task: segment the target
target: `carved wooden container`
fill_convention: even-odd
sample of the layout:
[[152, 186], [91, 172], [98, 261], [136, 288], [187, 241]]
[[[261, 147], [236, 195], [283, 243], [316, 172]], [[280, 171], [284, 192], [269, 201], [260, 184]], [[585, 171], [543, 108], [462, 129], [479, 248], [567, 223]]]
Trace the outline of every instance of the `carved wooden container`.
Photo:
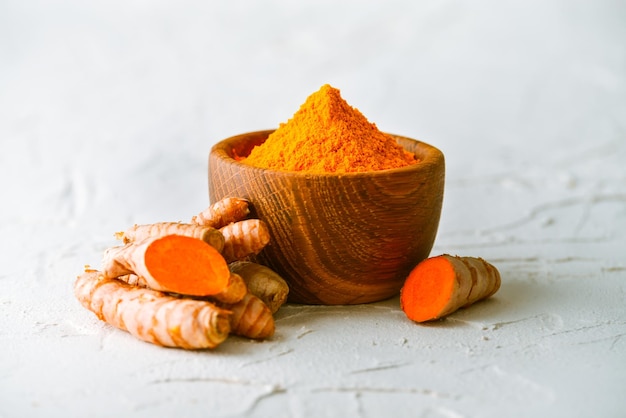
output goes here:
[[271, 267], [285, 278], [290, 286], [289, 302], [332, 305], [365, 303], [383, 300], [398, 294], [409, 271], [419, 262], [429, 256], [437, 233], [444, 191], [445, 164], [442, 152], [428, 144], [407, 138], [393, 135], [404, 148], [416, 154], [421, 161], [409, 167], [364, 173], [330, 174], [312, 174], [269, 170], [250, 166], [237, 161], [233, 156], [247, 156], [253, 147], [262, 143], [272, 131], [258, 131], [228, 138], [216, 144], [209, 154], [209, 195], [211, 203], [226, 197], [246, 198], [251, 202], [253, 215], [267, 222], [271, 233], [271, 243], [256, 257], [256, 261]]

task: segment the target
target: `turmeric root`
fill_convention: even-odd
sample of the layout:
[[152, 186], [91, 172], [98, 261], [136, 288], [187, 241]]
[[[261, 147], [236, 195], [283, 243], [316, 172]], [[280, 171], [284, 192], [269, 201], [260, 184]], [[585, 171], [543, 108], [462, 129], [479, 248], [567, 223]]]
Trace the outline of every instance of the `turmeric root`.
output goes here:
[[401, 290], [400, 302], [401, 308], [410, 320], [421, 322], [438, 319], [454, 312], [459, 309], [491, 296], [499, 289], [501, 282], [500, 274], [495, 267], [481, 258], [443, 255], [427, 259], [418, 264], [410, 273]]
[[230, 313], [206, 301], [176, 298], [157, 291], [131, 286], [119, 280], [104, 278], [101, 273], [95, 270], [88, 270], [77, 277], [74, 288], [76, 297], [84, 307], [93, 312], [99, 319], [128, 332], [139, 339], [161, 346], [195, 349], [214, 348], [228, 337], [230, 329]]
[[224, 247], [222, 253], [227, 262], [230, 262], [244, 259], [249, 256], [257, 254], [269, 243], [270, 239], [269, 230], [265, 222], [258, 219], [248, 219], [228, 224], [218, 230], [223, 234], [225, 241]]
[[230, 271], [241, 276], [245, 282], [250, 293], [260, 298], [270, 309], [272, 313], [276, 313], [281, 306], [286, 302], [289, 291], [288, 283], [278, 274], [268, 267], [260, 264], [248, 261], [236, 261], [229, 264]]
[[176, 234], [201, 239], [221, 252], [224, 246], [224, 237], [216, 228], [195, 224], [191, 224], [176, 222], [159, 222], [152, 224], [135, 225], [125, 231], [115, 233], [116, 238], [122, 240], [125, 244], [131, 242], [140, 241], [146, 238]]
[[228, 286], [221, 292], [214, 295], [210, 296], [210, 298], [218, 302], [229, 304], [234, 304], [241, 301], [245, 296], [248, 292], [246, 284], [243, 278], [239, 274], [231, 273]]
[[214, 247], [199, 239], [178, 235], [168, 235], [161, 237], [149, 237], [144, 240], [110, 248], [105, 251], [102, 267], [103, 277], [108, 278], [116, 278], [130, 273], [135, 274], [143, 279], [146, 286], [154, 290], [196, 296], [214, 295], [223, 291], [228, 287], [229, 279], [231, 274], [224, 258]]
[[[248, 290], [245, 282], [241, 276], [237, 274], [231, 273], [227, 287], [220, 292], [214, 295], [206, 297], [206, 300], [232, 304], [236, 303], [242, 300]], [[142, 277], [135, 274], [127, 274], [117, 277], [117, 279], [125, 282], [130, 285], [147, 288], [150, 288], [145, 278]], [[187, 295], [181, 294], [180, 296], [189, 296]]]
[[241, 301], [235, 304], [229, 305], [220, 305], [232, 313], [230, 319], [231, 333], [237, 335], [254, 339], [263, 339], [271, 337], [275, 331], [275, 326], [274, 319], [270, 310], [259, 298], [248, 292]]
[[229, 197], [231, 198], [225, 198], [212, 204], [202, 212], [197, 215], [192, 217], [192, 223], [205, 226], [210, 226], [218, 229], [231, 223], [243, 220], [247, 217], [250, 212], [249, 209], [249, 204], [247, 200], [239, 198]]

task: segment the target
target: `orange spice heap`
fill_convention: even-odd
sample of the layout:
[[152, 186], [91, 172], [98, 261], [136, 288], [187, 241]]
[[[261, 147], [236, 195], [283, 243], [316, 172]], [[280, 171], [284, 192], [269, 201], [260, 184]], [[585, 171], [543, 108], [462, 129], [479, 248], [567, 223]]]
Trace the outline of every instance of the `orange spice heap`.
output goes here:
[[389, 135], [382, 132], [362, 115], [359, 110], [350, 106], [340, 95], [340, 91], [326, 84], [318, 91], [309, 96], [305, 102], [287, 123], [282, 123], [277, 130], [270, 134], [264, 143], [255, 147], [249, 156], [241, 161], [256, 167], [290, 171], [298, 171], [311, 173], [346, 172], [361, 172], [382, 170], [407, 166], [418, 162], [414, 154], [405, 150]]

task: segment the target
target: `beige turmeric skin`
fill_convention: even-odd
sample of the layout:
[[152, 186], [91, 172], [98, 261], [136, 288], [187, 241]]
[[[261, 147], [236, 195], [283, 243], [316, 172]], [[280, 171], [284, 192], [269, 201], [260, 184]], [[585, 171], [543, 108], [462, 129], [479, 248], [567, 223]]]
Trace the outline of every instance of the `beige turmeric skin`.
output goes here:
[[275, 331], [275, 323], [272, 313], [267, 305], [262, 302], [259, 298], [248, 292], [242, 300], [235, 304], [222, 304], [221, 306], [231, 312], [231, 317], [230, 321], [231, 333], [236, 335], [254, 339], [265, 339], [271, 337]]
[[238, 222], [231, 223], [219, 229], [224, 237], [224, 246], [222, 253], [227, 262], [245, 259], [249, 256], [257, 254], [270, 242], [270, 234], [266, 223], [258, 219], [246, 219]]
[[107, 279], [97, 270], [87, 270], [76, 278], [74, 288], [76, 297], [85, 308], [91, 311], [100, 319], [115, 327], [126, 331], [141, 340], [162, 346], [195, 349], [215, 348], [228, 337], [230, 330], [230, 313], [206, 301], [178, 298], [150, 289], [132, 286], [117, 279]]
[[277, 273], [268, 267], [260, 264], [248, 261], [236, 261], [229, 264], [229, 269], [242, 277], [246, 284], [249, 292], [262, 300], [270, 309], [272, 313], [276, 313], [281, 306], [287, 301], [289, 290], [287, 282]]
[[158, 223], [135, 225], [124, 231], [115, 233], [116, 238], [122, 240], [125, 244], [143, 240], [149, 237], [161, 237], [167, 235], [181, 235], [196, 238], [206, 242], [221, 252], [224, 245], [224, 236], [215, 228], [197, 224], [191, 224], [176, 222], [156, 222]]
[[223, 227], [231, 223], [243, 220], [249, 215], [250, 212], [248, 200], [234, 197], [227, 197], [210, 205], [204, 210], [197, 215], [192, 217], [192, 223], [204, 226], [209, 226], [218, 229]]

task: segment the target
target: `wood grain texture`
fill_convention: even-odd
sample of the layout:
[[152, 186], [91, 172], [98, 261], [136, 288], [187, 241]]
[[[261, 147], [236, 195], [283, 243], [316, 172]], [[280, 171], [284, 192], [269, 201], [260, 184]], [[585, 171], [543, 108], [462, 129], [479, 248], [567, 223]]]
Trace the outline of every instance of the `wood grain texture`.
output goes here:
[[437, 232], [443, 199], [445, 169], [444, 156], [439, 150], [425, 143], [394, 135], [397, 141], [420, 158], [420, 163], [405, 168], [365, 173], [331, 174], [314, 174], [274, 171], [249, 166], [234, 160], [233, 155], [246, 156], [255, 145], [262, 143], [272, 131], [260, 131], [228, 138], [215, 145], [209, 154], [209, 196], [212, 203], [226, 197], [240, 197], [250, 200], [253, 216], [266, 221], [271, 233], [271, 243], [255, 258], [257, 262], [269, 266], [285, 278], [290, 286], [289, 301], [297, 303], [337, 305], [373, 302], [397, 295], [410, 269], [429, 255]]

